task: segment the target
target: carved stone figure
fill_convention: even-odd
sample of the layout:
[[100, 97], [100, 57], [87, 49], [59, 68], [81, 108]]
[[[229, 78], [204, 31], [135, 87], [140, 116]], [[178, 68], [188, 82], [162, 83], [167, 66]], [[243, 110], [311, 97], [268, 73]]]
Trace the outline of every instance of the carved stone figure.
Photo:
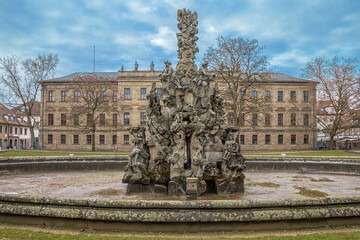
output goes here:
[[225, 174], [224, 174], [227, 178], [232, 179], [236, 179], [245, 169], [245, 167], [242, 155], [240, 153], [240, 146], [237, 142], [236, 143], [232, 134], [229, 134], [227, 140], [225, 144], [225, 148], [223, 158], [223, 167]]
[[154, 64], [152, 60], [150, 66], [150, 71], [154, 71]]
[[[133, 149], [129, 157], [129, 162], [122, 182], [129, 183], [126, 193], [137, 193], [146, 192], [173, 195], [179, 195], [192, 194], [186, 199], [196, 199], [196, 195], [206, 192], [214, 192], [218, 194], [230, 194], [243, 192], [245, 163], [240, 151], [240, 146], [234, 139], [233, 134], [237, 133], [225, 125], [223, 100], [218, 85], [212, 86], [216, 76], [208, 72], [208, 62], [203, 62], [198, 70], [194, 62], [195, 54], [198, 50], [196, 45], [197, 37], [197, 13], [184, 9], [179, 9], [177, 14], [179, 33], [177, 32], [179, 61], [174, 72], [170, 62], [164, 61], [165, 67], [159, 76], [162, 86], [161, 100], [157, 94], [155, 81], [153, 84], [150, 93], [147, 97], [148, 103], [147, 110], [149, 137], [145, 139], [145, 128], [135, 128], [130, 131], [134, 135]], [[153, 72], [153, 61], [149, 69]], [[134, 67], [137, 71], [137, 61]]]
[[123, 182], [126, 183], [136, 184], [137, 183], [145, 184], [149, 184], [150, 180], [148, 172], [148, 164], [150, 155], [148, 151], [145, 136], [145, 127], [133, 127], [128, 130], [133, 136], [133, 147], [131, 152], [129, 156], [129, 162], [125, 169], [125, 174], [123, 178]]
[[135, 62], [134, 71], [138, 71], [138, 64], [136, 60]]
[[121, 72], [125, 71], [124, 70], [124, 66], [122, 64], [121, 68]]

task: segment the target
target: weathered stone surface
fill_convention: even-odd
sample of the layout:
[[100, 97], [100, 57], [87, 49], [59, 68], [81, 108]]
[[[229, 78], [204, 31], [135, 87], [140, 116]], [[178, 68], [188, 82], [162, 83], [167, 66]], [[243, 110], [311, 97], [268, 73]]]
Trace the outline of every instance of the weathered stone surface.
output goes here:
[[[208, 184], [204, 181], [215, 181], [220, 179], [227, 184], [219, 193], [240, 193], [245, 190], [237, 185], [241, 178], [243, 184], [243, 177], [242, 173], [245, 169], [244, 159], [240, 153], [240, 145], [234, 141], [234, 135], [239, 133], [225, 126], [223, 101], [217, 83], [213, 89], [210, 85], [215, 79], [215, 75], [208, 72], [208, 62], [203, 62], [198, 70], [194, 62], [195, 54], [199, 50], [196, 46], [197, 36], [197, 13], [181, 8], [177, 13], [179, 33], [177, 34], [178, 44], [179, 61], [174, 72], [170, 62], [164, 61], [165, 66], [159, 77], [162, 84], [161, 98], [163, 102], [162, 107], [156, 91], [155, 82], [148, 96], [148, 106], [147, 113], [150, 136], [144, 141], [144, 137], [135, 145], [132, 152], [131, 163], [126, 171], [123, 182], [150, 184], [148, 183], [167, 184], [169, 195], [199, 195], [207, 191]], [[140, 158], [140, 163], [149, 164], [138, 171], [134, 162], [138, 162], [138, 153], [147, 153], [147, 157]], [[214, 184], [212, 191], [217, 189]]]

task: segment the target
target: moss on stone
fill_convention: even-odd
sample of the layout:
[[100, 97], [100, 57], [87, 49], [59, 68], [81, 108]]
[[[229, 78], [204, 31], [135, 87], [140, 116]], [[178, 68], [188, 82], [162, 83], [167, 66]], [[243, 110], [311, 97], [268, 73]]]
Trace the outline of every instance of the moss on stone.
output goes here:
[[251, 182], [244, 185], [249, 186], [259, 186], [264, 187], [275, 188], [279, 188], [280, 186], [279, 184], [271, 182]]
[[302, 187], [293, 187], [298, 190], [300, 191], [297, 194], [307, 197], [313, 197], [317, 198], [326, 197], [329, 195], [327, 193], [319, 191], [320, 190], [313, 190]]
[[97, 191], [91, 194], [91, 196], [97, 196], [95, 195], [106, 196], [115, 196], [123, 194], [123, 190], [113, 189], [109, 188], [111, 189], [106, 189]]

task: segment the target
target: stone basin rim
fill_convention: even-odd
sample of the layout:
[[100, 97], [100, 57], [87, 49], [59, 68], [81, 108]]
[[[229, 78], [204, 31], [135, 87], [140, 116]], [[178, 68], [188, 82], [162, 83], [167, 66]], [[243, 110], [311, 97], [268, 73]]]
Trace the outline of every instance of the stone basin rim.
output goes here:
[[91, 207], [99, 208], [134, 209], [202, 209], [238, 209], [282, 207], [295, 207], [318, 206], [345, 204], [360, 204], [360, 196], [336, 197], [315, 198], [309, 199], [272, 199], [268, 200], [264, 199], [248, 200], [194, 200], [190, 201], [180, 200], [179, 201], [173, 200], [122, 200], [102, 199], [80, 198], [61, 197], [41, 196], [22, 194], [4, 193], [0, 193], [0, 204], [4, 202], [15, 203], [42, 204], [43, 205]]

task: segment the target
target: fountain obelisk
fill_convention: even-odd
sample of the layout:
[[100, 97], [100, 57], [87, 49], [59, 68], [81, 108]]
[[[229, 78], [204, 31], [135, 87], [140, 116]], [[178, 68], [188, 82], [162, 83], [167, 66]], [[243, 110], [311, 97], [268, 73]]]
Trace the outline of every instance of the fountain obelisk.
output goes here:
[[177, 33], [178, 45], [178, 54], [179, 60], [174, 71], [170, 62], [165, 61], [165, 67], [159, 77], [162, 84], [162, 95], [160, 100], [155, 91], [155, 82], [148, 96], [148, 125], [150, 136], [146, 139], [144, 126], [131, 128], [130, 132], [133, 136], [133, 149], [129, 157], [129, 162], [126, 168], [123, 182], [128, 184], [127, 193], [131, 194], [148, 193], [161, 193], [171, 195], [188, 195], [188, 199], [196, 199], [197, 196], [207, 192], [222, 194], [240, 193], [244, 191], [244, 177], [245, 163], [240, 151], [240, 145], [234, 140], [237, 133], [225, 125], [223, 101], [217, 83], [212, 84], [215, 80], [215, 75], [208, 72], [208, 62], [203, 62], [198, 70], [195, 61], [195, 54], [199, 51], [196, 45], [198, 29], [197, 13], [184, 9], [179, 9], [177, 14], [179, 33]]

